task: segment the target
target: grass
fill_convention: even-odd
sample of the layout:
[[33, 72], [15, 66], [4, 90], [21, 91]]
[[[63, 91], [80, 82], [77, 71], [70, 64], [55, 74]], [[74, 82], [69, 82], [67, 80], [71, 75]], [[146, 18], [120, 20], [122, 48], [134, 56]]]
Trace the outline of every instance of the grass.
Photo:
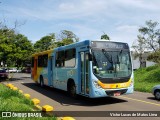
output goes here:
[[156, 64], [156, 65], [144, 68], [141, 68], [135, 71], [134, 73], [135, 85], [135, 89], [136, 91], [147, 92], [151, 92], [153, 86], [158, 85], [156, 84], [160, 84], [160, 64]]
[[[35, 111], [35, 108], [33, 102], [31, 100], [24, 97], [23, 94], [19, 93], [18, 91], [14, 91], [10, 89], [2, 84], [0, 84], [0, 111], [21, 111], [19, 112]], [[12, 118], [1, 118], [0, 116], [0, 119], [6, 120], [10, 119], [8, 120], [40, 120], [38, 119], [43, 120], [56, 120], [56, 118], [49, 117], [37, 118], [16, 118], [18, 117]], [[36, 111], [38, 111], [37, 109]]]

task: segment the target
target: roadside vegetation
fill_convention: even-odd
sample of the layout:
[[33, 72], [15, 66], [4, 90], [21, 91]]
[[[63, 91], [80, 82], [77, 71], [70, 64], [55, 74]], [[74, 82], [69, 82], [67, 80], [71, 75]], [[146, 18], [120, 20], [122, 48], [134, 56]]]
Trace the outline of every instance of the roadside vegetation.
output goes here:
[[151, 92], [151, 91], [153, 87], [154, 86], [160, 84], [160, 64], [156, 64], [156, 65], [144, 68], [141, 68], [137, 70], [134, 72], [135, 84], [135, 91], [147, 92]]
[[[19, 93], [18, 91], [14, 91], [10, 89], [2, 84], [0, 84], [0, 111], [9, 111], [7, 112], [14, 111], [26, 112], [33, 111], [41, 111], [36, 109], [35, 108], [35, 107], [32, 101], [31, 100], [24, 97], [23, 94]], [[41, 119], [46, 120], [56, 120], [56, 118], [51, 117], [35, 118], [20, 118], [14, 117], [16, 118], [3, 118], [4, 120], [6, 119], [15, 120], [19, 119], [20, 120], [31, 120], [29, 119], [34, 120], [32, 119], [37, 120]]]
[[51, 32], [50, 34], [44, 36], [38, 40], [34, 43], [33, 43], [24, 35], [18, 32], [17, 31], [17, 27], [18, 27], [24, 24], [21, 24], [16, 21], [15, 24], [12, 24], [16, 27], [12, 28], [11, 28], [3, 22], [1, 21], [4, 21], [0, 19], [0, 61], [0, 67], [6, 68], [7, 67], [16, 67], [17, 69], [25, 67], [30, 65], [31, 63], [31, 55], [36, 52], [40, 52], [46, 50], [52, 49], [58, 47], [70, 44], [79, 41], [79, 39], [72, 31], [66, 30], [61, 30], [59, 34]]

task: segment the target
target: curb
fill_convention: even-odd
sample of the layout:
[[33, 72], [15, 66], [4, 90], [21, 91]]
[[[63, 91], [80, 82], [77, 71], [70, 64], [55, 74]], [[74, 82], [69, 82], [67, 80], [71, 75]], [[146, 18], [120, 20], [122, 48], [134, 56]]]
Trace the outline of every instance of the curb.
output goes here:
[[[41, 107], [42, 106], [38, 105], [40, 102], [40, 100], [36, 98], [33, 98], [32, 100], [31, 97], [31, 95], [26, 93], [27, 94], [23, 94], [23, 91], [14, 86], [14, 85], [10, 83], [4, 84], [3, 82], [4, 85], [11, 89], [15, 91], [17, 91], [25, 96], [26, 98], [31, 100], [36, 108], [41, 111], [46, 112], [50, 112], [54, 111], [54, 108], [53, 107], [49, 105], [45, 105]], [[76, 120], [76, 119], [72, 117], [67, 116], [65, 117], [60, 117], [56, 120]]]

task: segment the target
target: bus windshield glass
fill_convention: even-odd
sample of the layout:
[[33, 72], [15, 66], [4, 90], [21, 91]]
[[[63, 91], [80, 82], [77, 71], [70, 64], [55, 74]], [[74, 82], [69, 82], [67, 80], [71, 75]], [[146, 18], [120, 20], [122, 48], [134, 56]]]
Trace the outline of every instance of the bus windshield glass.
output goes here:
[[109, 49], [107, 50], [103, 49], [99, 49], [95, 48], [97, 49], [92, 49], [93, 60], [92, 65], [93, 63], [93, 73], [97, 76], [101, 78], [117, 78], [128, 77], [130, 76], [132, 72], [132, 68], [130, 54], [129, 49], [115, 49], [117, 50]]

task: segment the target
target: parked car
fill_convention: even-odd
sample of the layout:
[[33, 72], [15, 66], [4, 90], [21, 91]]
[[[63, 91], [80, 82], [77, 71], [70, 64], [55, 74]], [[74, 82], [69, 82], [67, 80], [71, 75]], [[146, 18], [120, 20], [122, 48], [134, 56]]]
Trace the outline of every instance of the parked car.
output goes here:
[[29, 67], [27, 67], [23, 69], [22, 72], [23, 73], [31, 73], [31, 68]]
[[12, 73], [16, 73], [17, 71], [17, 69], [15, 68], [10, 68], [9, 67], [8, 72]]
[[160, 85], [157, 85], [153, 87], [152, 92], [152, 93], [155, 97], [155, 99], [160, 100]]
[[17, 73], [21, 73], [23, 71], [19, 69], [18, 68]]
[[0, 79], [4, 79], [8, 78], [8, 74], [5, 69], [0, 69]]

